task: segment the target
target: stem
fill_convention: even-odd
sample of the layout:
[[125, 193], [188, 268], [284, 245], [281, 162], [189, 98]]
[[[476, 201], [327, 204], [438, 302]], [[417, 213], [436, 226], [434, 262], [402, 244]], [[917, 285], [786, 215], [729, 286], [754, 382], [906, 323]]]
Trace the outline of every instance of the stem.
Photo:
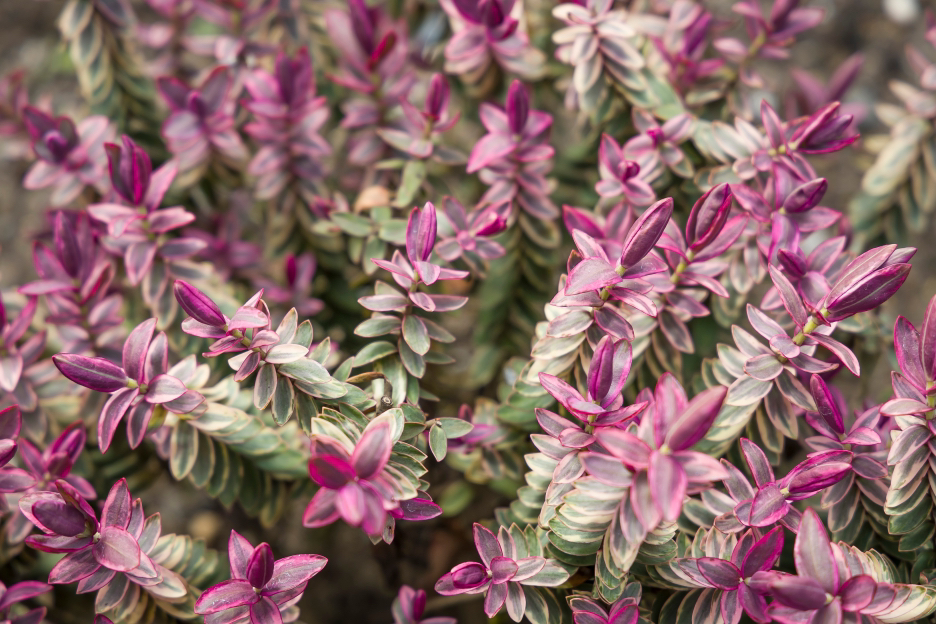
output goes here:
[[810, 316], [802, 330], [793, 337], [793, 341], [796, 345], [801, 346], [805, 340], [805, 338], [817, 328], [820, 325], [814, 316], [810, 315]]

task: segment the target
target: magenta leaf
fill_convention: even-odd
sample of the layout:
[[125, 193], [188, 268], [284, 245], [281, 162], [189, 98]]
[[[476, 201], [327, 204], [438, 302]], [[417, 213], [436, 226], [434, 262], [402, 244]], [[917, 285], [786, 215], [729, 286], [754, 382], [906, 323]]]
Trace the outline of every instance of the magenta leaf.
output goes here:
[[70, 380], [81, 385], [100, 392], [115, 392], [126, 387], [129, 379], [124, 369], [103, 358], [94, 358], [72, 354], [60, 354], [53, 357], [53, 361], [61, 373]]
[[196, 602], [194, 608], [195, 613], [202, 615], [212, 614], [223, 610], [245, 605], [251, 605], [259, 601], [260, 597], [247, 580], [234, 579], [224, 581], [204, 591]]
[[130, 571], [140, 565], [141, 559], [141, 550], [135, 538], [124, 529], [116, 526], [106, 526], [102, 529], [100, 538], [94, 545], [93, 550], [95, 559], [102, 565], [110, 569], [120, 572]]

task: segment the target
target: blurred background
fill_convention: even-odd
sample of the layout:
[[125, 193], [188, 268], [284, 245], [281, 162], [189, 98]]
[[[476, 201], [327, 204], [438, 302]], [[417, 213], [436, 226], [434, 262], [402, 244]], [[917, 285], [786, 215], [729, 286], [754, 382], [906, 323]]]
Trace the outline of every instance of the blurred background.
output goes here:
[[[426, 523], [401, 523], [394, 544], [373, 546], [363, 533], [340, 522], [313, 532], [301, 526], [302, 499], [273, 530], [265, 530], [235, 507], [229, 511], [184, 483], [171, 483], [165, 474], [151, 487], [141, 493], [145, 509], [161, 511], [164, 533], [181, 532], [204, 538], [224, 553], [230, 529], [235, 527], [253, 542], [269, 541], [278, 557], [298, 552], [318, 553], [331, 559], [326, 570], [311, 582], [302, 605], [302, 620], [309, 624], [346, 622], [384, 624], [390, 621], [390, 605], [401, 583], [430, 590], [430, 615], [456, 615], [462, 624], [485, 621], [478, 596], [440, 597], [432, 595], [431, 586], [456, 561], [469, 559], [475, 550], [467, 540], [471, 522], [492, 517], [493, 509], [511, 500], [488, 489], [476, 493], [472, 506], [457, 519], [440, 518]], [[864, 144], [889, 131], [876, 115], [876, 102], [898, 102], [888, 89], [890, 80], [912, 78], [903, 50], [909, 42], [923, 46], [923, 8], [918, 0], [822, 0], [802, 3], [826, 9], [825, 23], [801, 37], [791, 61], [763, 68], [778, 81], [793, 81], [788, 69], [795, 66], [825, 82], [851, 54], [863, 54], [863, 68], [844, 100], [861, 105], [866, 114], [861, 126]], [[0, 0], [0, 75], [22, 67], [30, 75], [30, 84], [41, 84], [48, 100], [39, 106], [53, 107], [58, 114], [84, 114], [85, 106], [54, 22], [64, 5], [60, 0]], [[4, 158], [4, 144], [0, 144], [0, 281], [4, 288], [34, 279], [29, 235], [43, 227], [44, 193], [27, 192], [19, 186], [27, 166]], [[931, 221], [926, 232], [909, 235], [906, 243], [920, 248], [906, 286], [886, 306], [889, 317], [904, 314], [917, 323], [936, 286], [936, 221]], [[830, 179], [825, 204], [842, 210], [860, 183], [861, 177], [874, 158], [860, 143], [858, 147], [815, 162], [820, 175]], [[88, 611], [55, 610], [58, 624], [89, 624]], [[887, 388], [890, 363], [881, 361], [878, 373], [862, 377]], [[704, 1], [708, 9], [723, 17], [731, 17], [730, 1]], [[546, 15], [552, 4], [544, 0], [527, 0], [528, 10], [543, 10]], [[431, 482], [445, 486], [447, 466], [441, 465]], [[134, 1], [143, 22], [147, 18], [145, 3]], [[459, 476], [453, 470], [449, 482]]]

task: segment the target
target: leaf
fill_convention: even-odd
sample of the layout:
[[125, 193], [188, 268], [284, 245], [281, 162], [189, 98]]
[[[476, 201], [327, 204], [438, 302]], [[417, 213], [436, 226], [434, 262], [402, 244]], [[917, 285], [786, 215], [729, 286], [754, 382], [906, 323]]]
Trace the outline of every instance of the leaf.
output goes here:
[[758, 403], [762, 398], [768, 394], [773, 384], [768, 381], [762, 381], [746, 375], [737, 379], [730, 387], [725, 402], [728, 405], [741, 407]]
[[474, 426], [473, 424], [465, 420], [458, 418], [439, 418], [435, 421], [443, 428], [448, 438], [458, 438], [468, 434], [473, 430]]
[[354, 368], [368, 364], [392, 354], [397, 351], [396, 347], [391, 343], [383, 341], [379, 341], [368, 344], [354, 357]]
[[420, 160], [408, 160], [403, 169], [401, 182], [394, 201], [394, 206], [400, 208], [406, 207], [412, 204], [415, 198], [427, 176], [427, 172], [425, 162]]
[[408, 313], [404, 318], [402, 325], [402, 335], [408, 346], [416, 353], [420, 355], [425, 355], [429, 350], [431, 343], [426, 325], [420, 317]]
[[288, 379], [284, 378], [277, 384], [273, 395], [272, 412], [274, 422], [280, 426], [284, 425], [289, 419], [293, 413], [295, 402], [295, 392], [292, 382]]
[[429, 439], [429, 446], [432, 453], [437, 461], [441, 461], [445, 458], [447, 451], [447, 438], [446, 433], [441, 426], [436, 425], [430, 428]]
[[398, 344], [400, 358], [407, 371], [415, 378], [420, 378], [425, 374], [426, 366], [424, 358], [410, 348], [408, 344], [402, 339]]
[[186, 422], [181, 422], [173, 429], [170, 441], [170, 471], [175, 479], [182, 480], [192, 471], [197, 458], [198, 446], [197, 431]]
[[307, 358], [276, 366], [276, 370], [282, 375], [290, 377], [297, 380], [309, 383], [324, 383], [330, 381], [331, 377], [326, 369], [318, 362], [313, 359]]
[[367, 338], [385, 335], [400, 330], [401, 326], [400, 318], [393, 316], [382, 316], [369, 319], [359, 324], [355, 330], [356, 335]]
[[261, 410], [266, 409], [277, 387], [277, 374], [275, 366], [268, 364], [261, 367], [255, 379], [253, 398], [255, 407]]

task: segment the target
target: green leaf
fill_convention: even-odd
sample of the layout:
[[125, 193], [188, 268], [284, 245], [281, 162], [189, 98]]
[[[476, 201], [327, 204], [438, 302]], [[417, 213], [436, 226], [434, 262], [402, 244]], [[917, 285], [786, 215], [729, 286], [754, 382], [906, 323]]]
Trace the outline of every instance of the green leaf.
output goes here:
[[430, 428], [429, 441], [430, 450], [437, 461], [442, 461], [447, 453], [447, 438], [446, 433], [441, 426], [434, 426]]
[[396, 197], [393, 205], [400, 208], [409, 206], [414, 200], [422, 185], [426, 178], [427, 173], [425, 162], [418, 160], [411, 160], [404, 166], [400, 186], [397, 191]]
[[474, 493], [472, 488], [466, 481], [456, 481], [444, 489], [437, 502], [443, 510], [443, 515], [449, 517], [458, 515], [469, 506], [474, 497]]
[[431, 344], [427, 328], [423, 321], [420, 317], [408, 313], [404, 318], [402, 325], [402, 334], [404, 339], [410, 348], [418, 355], [425, 355], [429, 350]]
[[444, 430], [448, 438], [456, 438], [461, 437], [469, 433], [473, 430], [473, 424], [465, 420], [458, 418], [439, 418], [437, 421], [438, 425]]
[[372, 363], [396, 352], [396, 346], [391, 343], [384, 341], [378, 341], [369, 344], [359, 351], [354, 360], [354, 368]]
[[[398, 344], [400, 358], [407, 371], [416, 379], [420, 378], [425, 374], [426, 366], [424, 358], [409, 347], [405, 340], [400, 340]], [[410, 398], [411, 402], [415, 402], [413, 395], [412, 389], [407, 387], [407, 397]], [[415, 399], [418, 399], [418, 384], [417, 382]]]
[[401, 322], [399, 318], [394, 316], [382, 316], [366, 320], [358, 325], [354, 332], [356, 335], [367, 338], [385, 335], [401, 329]]
[[301, 381], [308, 383], [323, 383], [328, 382], [331, 378], [326, 369], [318, 362], [313, 359], [307, 358], [293, 362], [277, 366], [276, 369], [282, 375]]
[[257, 409], [262, 410], [266, 408], [271, 400], [277, 387], [277, 374], [276, 367], [271, 364], [264, 364], [260, 368], [255, 380], [253, 397], [254, 405]]
[[348, 212], [333, 212], [330, 216], [331, 221], [336, 225], [344, 232], [352, 236], [359, 237], [364, 237], [371, 233], [372, 227], [371, 221], [360, 215]]
[[273, 406], [272, 413], [274, 422], [280, 426], [284, 425], [289, 419], [293, 413], [295, 402], [295, 392], [292, 384], [289, 379], [283, 379], [277, 385], [273, 397]]
[[170, 443], [170, 471], [175, 479], [182, 480], [191, 472], [196, 462], [198, 449], [197, 430], [185, 422], [179, 422], [172, 432]]

